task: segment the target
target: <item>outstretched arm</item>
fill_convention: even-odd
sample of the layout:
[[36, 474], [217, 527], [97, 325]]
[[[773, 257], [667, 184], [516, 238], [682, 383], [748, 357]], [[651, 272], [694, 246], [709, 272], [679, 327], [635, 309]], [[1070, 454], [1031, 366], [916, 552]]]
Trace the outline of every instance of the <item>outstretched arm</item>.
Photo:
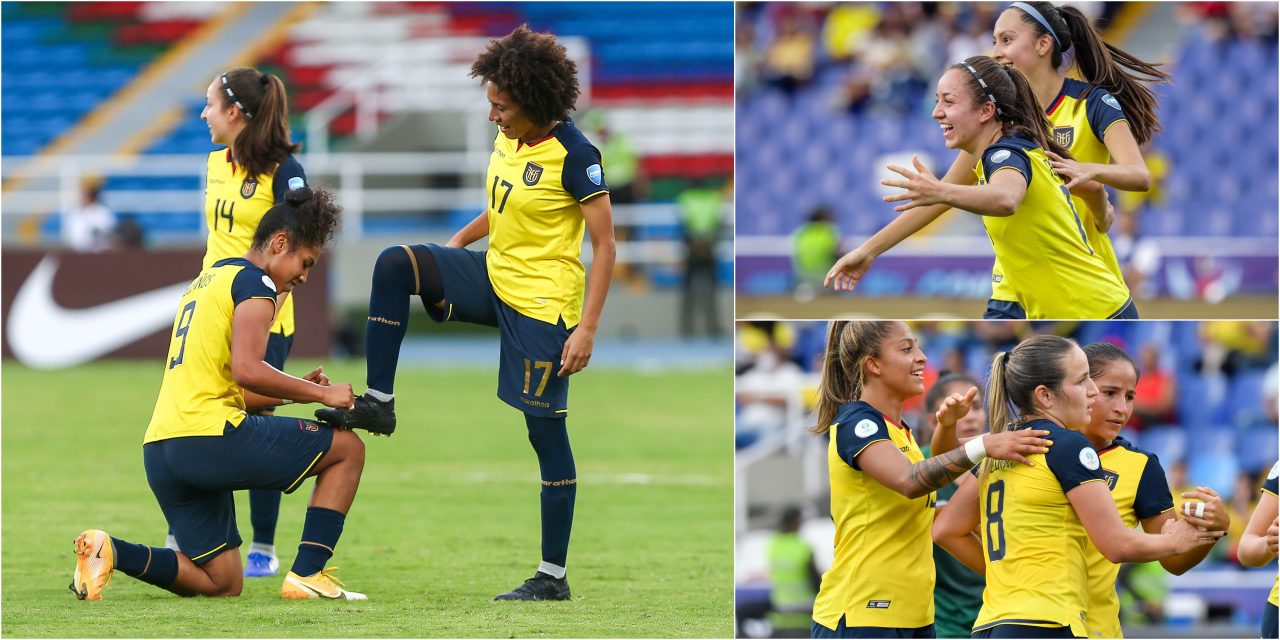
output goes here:
[[[951, 208], [943, 203], [904, 210], [898, 207], [894, 210], [905, 211], [858, 247], [841, 258], [830, 270], [824, 282], [824, 286], [834, 286], [836, 290], [851, 290], [877, 257], [906, 239], [922, 230]], [[972, 185], [977, 179], [973, 171], [977, 163], [972, 155], [962, 150], [942, 179], [945, 183], [959, 185]]]
[[[949, 484], [976, 465], [963, 447], [913, 464], [887, 440], [879, 440], [866, 447], [857, 458], [858, 466], [880, 483], [909, 498], [918, 498]], [[1026, 456], [1045, 452], [1051, 443], [1041, 437], [1048, 435], [1048, 431], [1028, 429], [984, 436], [986, 456], [1030, 464]]]

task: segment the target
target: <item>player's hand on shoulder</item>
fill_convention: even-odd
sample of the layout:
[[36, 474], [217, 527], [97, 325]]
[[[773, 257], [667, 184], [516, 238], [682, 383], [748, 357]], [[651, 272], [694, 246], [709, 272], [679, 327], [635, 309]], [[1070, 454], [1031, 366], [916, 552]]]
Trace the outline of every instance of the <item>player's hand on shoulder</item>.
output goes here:
[[1185, 519], [1194, 526], [1217, 531], [1226, 531], [1230, 524], [1230, 515], [1219, 494], [1209, 487], [1197, 486], [1195, 491], [1182, 492], [1181, 497], [1185, 500], [1184, 505], [1194, 505], [1196, 500], [1205, 504], [1203, 514], [1197, 517], [1193, 514], [1184, 514]]
[[570, 335], [563, 348], [561, 359], [561, 367], [557, 374], [561, 378], [580, 371], [588, 365], [593, 349], [594, 332], [588, 331], [580, 327]]
[[354, 405], [355, 398], [351, 383], [340, 383], [332, 385], [324, 386], [322, 403], [329, 407], [344, 409], [351, 409]]
[[1023, 429], [986, 435], [984, 443], [987, 457], [1017, 462], [1034, 466], [1026, 456], [1048, 453], [1052, 442], [1042, 437], [1049, 435], [1049, 431], [1042, 430]]
[[852, 291], [858, 282], [870, 267], [875, 258], [860, 247], [841, 257], [829, 271], [824, 280], [824, 287], [830, 286], [836, 291]]
[[957, 392], [945, 398], [935, 415], [938, 425], [954, 426], [956, 422], [968, 415], [978, 391], [977, 387], [972, 387], [964, 394]]

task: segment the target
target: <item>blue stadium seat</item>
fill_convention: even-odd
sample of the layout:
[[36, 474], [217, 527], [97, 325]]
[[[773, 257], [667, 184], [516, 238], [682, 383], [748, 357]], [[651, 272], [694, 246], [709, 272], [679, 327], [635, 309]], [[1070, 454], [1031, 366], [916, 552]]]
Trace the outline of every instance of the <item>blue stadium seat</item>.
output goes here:
[[1238, 434], [1235, 454], [1242, 469], [1251, 472], [1257, 472], [1268, 468], [1276, 462], [1277, 447], [1280, 446], [1280, 428], [1275, 424], [1264, 424], [1243, 429]]
[[1188, 479], [1191, 484], [1214, 487], [1226, 498], [1231, 492], [1240, 469], [1240, 464], [1231, 452], [1223, 453], [1202, 453], [1197, 447], [1192, 449], [1192, 456], [1188, 464]]
[[1174, 462], [1186, 458], [1187, 438], [1186, 432], [1180, 427], [1175, 425], [1150, 426], [1143, 430], [1141, 436], [1141, 447], [1157, 455], [1167, 470]]

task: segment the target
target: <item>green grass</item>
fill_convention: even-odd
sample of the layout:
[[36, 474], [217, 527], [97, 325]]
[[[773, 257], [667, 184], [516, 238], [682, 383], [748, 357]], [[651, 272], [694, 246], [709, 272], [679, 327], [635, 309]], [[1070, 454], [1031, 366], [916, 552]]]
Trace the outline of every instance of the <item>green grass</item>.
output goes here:
[[[574, 600], [566, 603], [495, 603], [491, 598], [531, 576], [539, 559], [539, 487], [537, 465], [520, 414], [495, 398], [495, 371], [402, 369], [397, 378], [399, 429], [392, 439], [366, 437], [367, 461], [361, 486], [332, 563], [350, 587], [370, 595], [367, 603], [280, 601], [278, 578], [248, 579], [242, 597], [228, 599], [180, 598], [117, 572], [101, 602], [79, 602], [67, 588], [74, 565], [71, 540], [84, 528], [99, 528], [124, 539], [161, 546], [167, 526], [145, 479], [140, 446], [162, 373], [157, 363], [101, 363], [58, 372], [36, 372], [6, 360], [3, 370], [2, 498], [3, 582], [0, 634], [17, 637], [732, 637], [731, 378], [727, 370], [649, 375], [600, 369], [574, 377], [569, 423], [580, 482], [568, 565]], [[309, 488], [284, 497], [276, 542], [285, 569], [295, 554]], [[333, 380], [353, 380], [363, 390], [362, 361], [326, 365]], [[236, 494], [242, 535], [251, 538], [246, 493]], [[309, 415], [311, 407], [287, 407], [292, 415]], [[300, 361], [289, 370], [308, 370]]]

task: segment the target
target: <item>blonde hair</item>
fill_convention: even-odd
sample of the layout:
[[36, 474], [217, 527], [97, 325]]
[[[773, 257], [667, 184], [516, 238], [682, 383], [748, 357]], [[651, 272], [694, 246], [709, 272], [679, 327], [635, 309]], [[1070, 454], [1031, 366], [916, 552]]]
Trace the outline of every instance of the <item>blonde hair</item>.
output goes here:
[[826, 350], [824, 355], [818, 403], [818, 423], [809, 430], [818, 436], [828, 431], [841, 405], [859, 400], [865, 383], [864, 363], [867, 357], [877, 355], [883, 343], [890, 333], [893, 323], [888, 321], [831, 321]]
[[[1028, 414], [1035, 413], [1034, 390], [1042, 385], [1055, 393], [1059, 391], [1066, 374], [1063, 358], [1077, 345], [1073, 340], [1053, 335], [1037, 335], [1023, 341], [1011, 351], [997, 353], [993, 359], [988, 382], [987, 404], [991, 435], [1001, 433]], [[989, 466], [984, 463], [980, 476], [980, 481], [985, 481]]]

